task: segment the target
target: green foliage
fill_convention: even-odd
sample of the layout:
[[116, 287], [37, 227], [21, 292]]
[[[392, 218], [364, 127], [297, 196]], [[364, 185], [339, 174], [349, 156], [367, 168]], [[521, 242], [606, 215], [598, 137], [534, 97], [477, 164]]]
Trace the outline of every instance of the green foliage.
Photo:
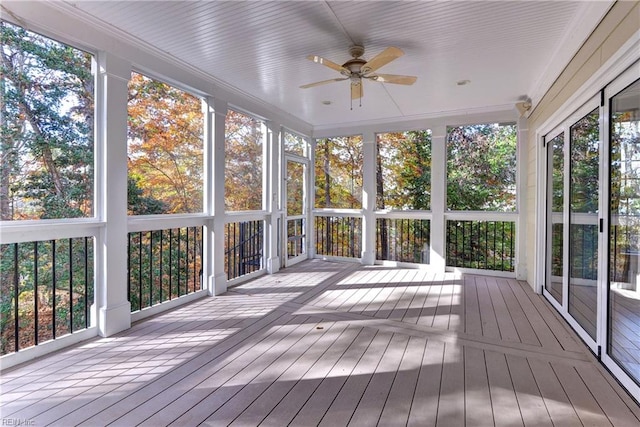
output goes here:
[[447, 137], [447, 207], [451, 210], [468, 210], [515, 211], [516, 157], [516, 125], [482, 124], [483, 125], [464, 126], [448, 128]]
[[262, 210], [263, 164], [263, 140], [264, 136], [263, 123], [254, 118], [229, 109], [225, 123], [225, 209], [231, 211], [256, 210]]
[[[129, 92], [128, 109], [128, 164], [129, 178], [134, 179], [145, 200], [151, 202], [155, 200], [154, 213], [195, 213], [203, 211], [203, 117], [201, 99], [165, 83], [154, 80], [137, 73], [132, 73], [128, 88]], [[144, 210], [129, 210], [133, 214], [143, 214]], [[165, 209], [161, 212], [155, 210], [161, 206]], [[134, 204], [134, 200], [129, 200], [129, 206]]]
[[431, 191], [430, 187], [431, 179], [431, 132], [427, 130], [377, 134], [377, 209], [395, 209], [430, 210]]
[[321, 139], [316, 142], [316, 156], [315, 166], [316, 176], [315, 189], [316, 195], [315, 202], [316, 208], [344, 208], [359, 209], [362, 205], [362, 196], [363, 178], [362, 169], [363, 161], [362, 136], [352, 136], [350, 137], [338, 137]]
[[92, 57], [86, 53], [5, 22], [0, 22], [2, 49], [0, 53], [2, 80], [1, 86], [3, 106], [0, 130], [2, 138], [0, 157], [2, 172], [0, 176], [0, 212], [3, 220], [20, 219], [88, 217], [93, 215], [93, 77], [91, 72]]
[[168, 205], [162, 201], [149, 196], [145, 196], [144, 191], [139, 185], [140, 178], [135, 176], [136, 175], [129, 174], [128, 181], [128, 211], [130, 215], [146, 215], [167, 213], [168, 209]]

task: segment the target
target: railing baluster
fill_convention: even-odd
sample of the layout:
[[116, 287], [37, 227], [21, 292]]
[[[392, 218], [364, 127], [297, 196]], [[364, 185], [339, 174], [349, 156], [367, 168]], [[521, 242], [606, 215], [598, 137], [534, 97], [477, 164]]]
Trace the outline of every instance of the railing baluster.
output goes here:
[[56, 297], [57, 275], [57, 270], [56, 263], [57, 265], [56, 254], [56, 244], [55, 240], [51, 240], [52, 248], [52, 278], [53, 310], [52, 320], [53, 332], [53, 339], [57, 338], [56, 337], [56, 315], [57, 309], [56, 311], [57, 305]]
[[69, 252], [68, 250], [69, 260], [68, 266], [69, 272], [69, 332], [72, 333], [73, 331], [73, 242], [71, 238], [69, 238]]
[[18, 243], [14, 243], [14, 258], [13, 262], [14, 268], [14, 306], [14, 348], [15, 352], [19, 352], [19, 303], [18, 305], [19, 297], [19, 278], [18, 280], [19, 274], [18, 252], [19, 248]]
[[142, 262], [143, 256], [143, 250], [142, 246], [143, 238], [142, 239], [143, 233], [139, 231], [138, 236], [139, 240], [138, 243], [139, 245], [138, 250], [139, 254], [138, 261], [138, 308], [140, 311], [143, 307], [142, 306], [142, 272], [143, 268]]
[[179, 298], [181, 295], [181, 289], [180, 285], [181, 281], [181, 240], [182, 239], [181, 234], [181, 229], [179, 226], [177, 229], [177, 245], [178, 243], [177, 252], [177, 294]]
[[[85, 274], [84, 279], [84, 307], [85, 317], [84, 321], [86, 330], [89, 326], [89, 318], [88, 295], [89, 272], [88, 251], [88, 237], [84, 237], [84, 266], [85, 266], [84, 270]], [[130, 279], [127, 280], [130, 282]]]
[[38, 282], [39, 278], [38, 271], [38, 243], [36, 240], [34, 243], [34, 299], [34, 324], [35, 328], [34, 339], [34, 344], [38, 346], [39, 340], [39, 314], [38, 299]]
[[189, 255], [190, 247], [189, 242], [190, 236], [189, 231], [189, 227], [185, 227], [186, 233], [185, 256], [185, 294], [189, 294], [189, 281], [190, 271]]

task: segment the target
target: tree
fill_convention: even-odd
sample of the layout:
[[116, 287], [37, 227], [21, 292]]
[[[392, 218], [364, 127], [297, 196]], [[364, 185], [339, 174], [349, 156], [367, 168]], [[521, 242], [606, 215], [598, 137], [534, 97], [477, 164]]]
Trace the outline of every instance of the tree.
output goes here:
[[2, 95], [0, 129], [2, 140], [0, 156], [0, 214], [2, 220], [22, 219], [87, 217], [93, 215], [93, 77], [91, 73], [91, 55], [3, 21], [0, 25], [2, 43], [1, 59]]
[[351, 136], [319, 139], [316, 144], [316, 208], [344, 208], [359, 209], [362, 204], [362, 182], [363, 176], [362, 171], [363, 153], [361, 136]]
[[147, 200], [162, 201], [154, 209], [162, 205], [166, 207], [165, 213], [194, 213], [203, 211], [203, 117], [200, 99], [165, 83], [156, 81], [137, 73], [133, 73], [129, 85], [128, 122], [129, 177], [134, 180]]
[[447, 205], [450, 210], [480, 210], [511, 211], [515, 210], [516, 156], [516, 125], [483, 124], [479, 125], [453, 127], [448, 129], [447, 136]]
[[254, 210], [262, 210], [263, 168], [263, 136], [262, 123], [254, 118], [230, 109], [227, 114], [225, 125], [225, 205], [226, 209], [231, 211]]
[[[430, 210], [431, 134], [429, 130], [400, 132], [378, 134], [376, 147], [377, 153], [376, 182], [377, 192], [376, 209], [415, 210]], [[424, 245], [429, 242], [429, 237], [424, 235], [426, 221], [415, 220], [397, 221], [393, 219], [380, 218], [377, 222], [378, 233], [377, 246], [378, 259], [393, 259], [399, 261], [420, 262], [423, 258]], [[404, 230], [405, 238], [401, 241], [395, 236], [399, 230]]]

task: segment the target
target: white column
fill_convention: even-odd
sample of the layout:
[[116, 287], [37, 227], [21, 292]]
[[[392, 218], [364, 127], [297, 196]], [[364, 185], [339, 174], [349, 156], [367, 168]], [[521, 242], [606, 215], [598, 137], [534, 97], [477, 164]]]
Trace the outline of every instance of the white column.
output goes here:
[[[315, 160], [316, 140], [312, 138], [309, 138], [307, 146], [307, 156], [309, 160], [308, 176], [309, 178], [305, 189], [307, 197], [306, 201], [307, 201], [306, 211], [307, 217], [307, 248], [308, 258], [311, 259], [315, 258], [316, 254], [315, 225], [315, 219], [313, 212], [315, 205]], [[284, 200], [285, 195], [283, 195]]]
[[446, 222], [445, 218], [446, 204], [446, 126], [442, 125], [437, 125], [432, 128], [432, 139], [431, 198], [431, 212], [432, 210], [431, 230], [430, 266], [439, 272], [444, 272], [446, 264]]
[[[213, 98], [209, 97], [202, 101], [202, 105], [204, 120], [204, 144], [205, 148], [204, 169], [204, 199], [203, 204], [205, 213], [209, 215], [213, 215], [215, 210], [214, 197], [215, 186], [214, 173], [214, 122], [215, 118]], [[204, 265], [203, 278], [208, 295], [212, 296], [215, 295], [214, 277], [214, 265], [213, 261], [214, 251], [214, 223], [215, 217], [212, 217], [206, 221], [205, 228], [203, 246], [204, 244]]]
[[517, 162], [516, 179], [516, 203], [518, 214], [516, 225], [516, 251], [515, 255], [516, 259], [515, 273], [518, 280], [526, 280], [528, 266], [526, 261], [527, 257], [525, 256], [527, 248], [526, 241], [530, 234], [527, 230], [527, 199], [526, 195], [527, 183], [528, 147], [528, 125], [526, 117], [520, 117], [517, 123], [517, 141], [516, 158]]
[[280, 161], [280, 139], [281, 141], [280, 132], [281, 126], [273, 122], [267, 122], [267, 158], [264, 164], [267, 168], [267, 178], [265, 187], [266, 195], [266, 209], [269, 214], [266, 225], [267, 237], [265, 241], [265, 247], [267, 255], [267, 259], [266, 266], [268, 273], [272, 274], [278, 271], [280, 267], [280, 259], [278, 255], [278, 220], [281, 215], [280, 204], [279, 200], [282, 169]]
[[361, 262], [365, 265], [373, 265], [375, 261], [376, 235], [376, 220], [375, 216], [376, 202], [376, 145], [375, 133], [371, 132], [363, 133], [363, 184], [362, 207], [363, 214], [362, 227], [362, 249]]
[[225, 126], [227, 111], [227, 102], [216, 99], [214, 100], [213, 131], [213, 211], [214, 215], [213, 226], [213, 277], [210, 278], [210, 283], [209, 287], [213, 290], [215, 296], [227, 291], [227, 281], [226, 274], [224, 270], [224, 239], [225, 217]]
[[98, 333], [105, 337], [129, 328], [131, 324], [131, 311], [127, 293], [127, 245], [128, 241], [127, 222], [127, 115], [128, 82], [131, 74], [131, 67], [129, 63], [108, 53], [99, 53], [98, 59], [96, 124], [99, 168], [101, 172], [98, 210], [106, 223], [100, 234], [97, 244], [96, 300]]

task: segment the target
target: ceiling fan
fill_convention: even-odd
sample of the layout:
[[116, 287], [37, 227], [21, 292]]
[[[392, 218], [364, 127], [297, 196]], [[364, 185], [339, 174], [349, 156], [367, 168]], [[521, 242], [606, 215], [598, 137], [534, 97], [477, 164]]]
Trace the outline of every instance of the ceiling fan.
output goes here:
[[364, 47], [359, 45], [354, 45], [349, 48], [349, 53], [353, 58], [341, 65], [316, 55], [309, 55], [307, 59], [325, 66], [341, 73], [344, 77], [331, 79], [308, 84], [299, 87], [304, 89], [338, 81], [350, 80], [351, 92], [351, 100], [355, 99], [362, 98], [363, 94], [362, 79], [367, 79], [379, 82], [406, 85], [412, 85], [417, 80], [417, 76], [412, 76], [374, 73], [381, 67], [405, 54], [402, 50], [396, 47], [389, 47], [368, 61], [360, 57], [364, 54]]

